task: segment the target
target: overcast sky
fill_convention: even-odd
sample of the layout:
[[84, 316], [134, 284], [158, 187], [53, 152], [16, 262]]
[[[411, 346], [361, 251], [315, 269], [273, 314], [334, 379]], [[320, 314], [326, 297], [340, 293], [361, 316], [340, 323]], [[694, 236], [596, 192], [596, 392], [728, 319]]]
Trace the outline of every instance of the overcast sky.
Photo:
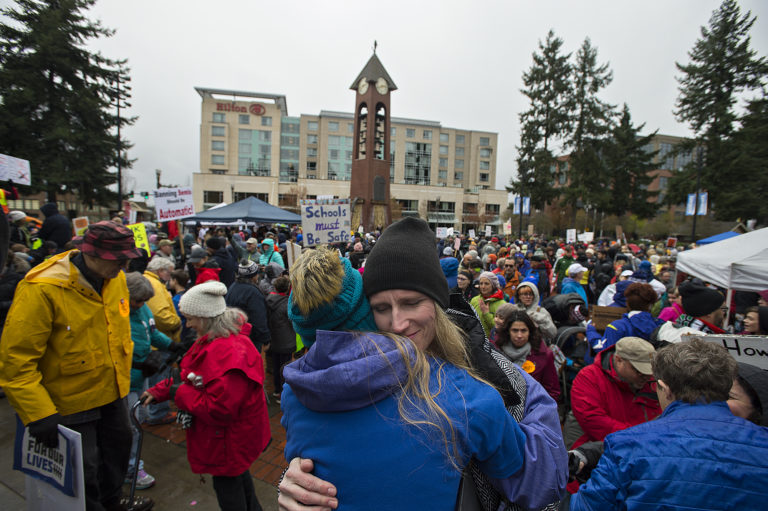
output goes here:
[[[681, 136], [690, 135], [687, 126], [677, 122], [672, 112], [677, 93], [675, 62], [688, 63], [687, 54], [720, 2], [714, 0], [618, 1], [614, 0], [462, 1], [372, 1], [142, 0], [100, 0], [87, 14], [117, 32], [112, 38], [89, 42], [89, 46], [112, 58], [128, 58], [134, 92], [129, 113], [139, 118], [125, 133], [134, 146], [128, 156], [137, 160], [129, 173], [133, 180], [128, 189], [154, 189], [155, 169], [162, 169], [163, 184], [191, 186], [191, 173], [199, 171], [200, 100], [194, 86], [271, 93], [286, 95], [289, 115], [317, 114], [322, 110], [353, 111], [355, 94], [348, 87], [370, 57], [374, 40], [378, 41], [377, 54], [399, 88], [392, 93], [392, 116], [438, 121], [445, 127], [499, 132], [496, 188], [505, 186], [515, 171], [516, 145], [519, 141], [518, 113], [529, 106], [520, 91], [522, 73], [532, 65], [531, 55], [551, 27], [564, 41], [565, 51], [575, 53], [586, 36], [598, 49], [599, 62], [610, 62], [615, 81], [603, 92], [603, 99], [615, 104], [628, 103], [635, 123], [646, 123], [646, 130]], [[751, 31], [752, 46], [761, 55], [768, 55], [768, 2], [764, 0], [740, 0], [742, 11], [750, 10], [758, 18]]]

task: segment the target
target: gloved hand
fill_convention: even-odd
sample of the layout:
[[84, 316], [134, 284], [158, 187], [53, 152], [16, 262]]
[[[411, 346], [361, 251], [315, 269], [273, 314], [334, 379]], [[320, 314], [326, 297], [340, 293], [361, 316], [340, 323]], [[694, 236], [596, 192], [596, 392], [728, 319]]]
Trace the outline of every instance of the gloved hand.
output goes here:
[[186, 351], [186, 347], [181, 343], [173, 342], [168, 346], [167, 351], [168, 351], [176, 355], [177, 354], [182, 354]]
[[39, 442], [50, 448], [54, 448], [58, 447], [59, 440], [58, 435], [58, 426], [61, 420], [61, 415], [55, 412], [54, 414], [39, 420], [28, 423], [29, 433]]

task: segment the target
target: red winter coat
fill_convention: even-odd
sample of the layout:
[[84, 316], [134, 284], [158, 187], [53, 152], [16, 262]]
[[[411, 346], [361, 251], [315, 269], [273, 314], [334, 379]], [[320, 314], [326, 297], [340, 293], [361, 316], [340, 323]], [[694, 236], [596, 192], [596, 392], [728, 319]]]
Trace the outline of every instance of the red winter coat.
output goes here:
[[[209, 339], [205, 336], [197, 340], [180, 362], [182, 383], [175, 396], [175, 402], [179, 409], [187, 411], [194, 416], [186, 437], [188, 459], [193, 473], [206, 473], [218, 476], [235, 476], [244, 473], [264, 450], [271, 437], [267, 408], [263, 386], [264, 376], [262, 359], [248, 336], [250, 332], [250, 325], [246, 323], [240, 333], [223, 338]], [[168, 378], [148, 390], [156, 400], [162, 401], [170, 399], [170, 386], [172, 382]], [[198, 388], [188, 382], [187, 375], [191, 372], [203, 377], [203, 388]]]
[[620, 380], [613, 366], [613, 357], [615, 345], [600, 352], [593, 363], [581, 370], [574, 380], [571, 392], [572, 412], [585, 433], [574, 443], [573, 449], [588, 441], [602, 441], [608, 434], [646, 422], [660, 415], [662, 411], [657, 399], [655, 383], [648, 383], [637, 393], [633, 392], [627, 383]]

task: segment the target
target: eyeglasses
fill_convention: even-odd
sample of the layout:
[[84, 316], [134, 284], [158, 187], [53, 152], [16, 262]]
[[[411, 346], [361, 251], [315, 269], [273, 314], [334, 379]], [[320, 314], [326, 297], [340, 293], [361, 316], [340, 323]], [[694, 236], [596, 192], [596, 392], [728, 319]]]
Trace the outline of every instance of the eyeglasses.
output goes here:
[[513, 264], [505, 264], [504, 267], [507, 268], [515, 268], [515, 265]]
[[527, 296], [533, 296], [535, 295], [531, 292], [520, 292], [519, 295], [520, 297]]

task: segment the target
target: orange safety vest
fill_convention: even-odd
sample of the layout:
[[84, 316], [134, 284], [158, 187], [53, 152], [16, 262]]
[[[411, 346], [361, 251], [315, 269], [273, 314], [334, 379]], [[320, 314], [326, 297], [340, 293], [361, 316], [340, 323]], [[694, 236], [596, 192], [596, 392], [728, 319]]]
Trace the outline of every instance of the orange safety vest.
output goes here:
[[7, 205], [6, 194], [5, 190], [4, 189], [0, 189], [0, 206], [2, 206], [2, 208], [3, 212], [7, 215], [9, 213], [9, 209]]

